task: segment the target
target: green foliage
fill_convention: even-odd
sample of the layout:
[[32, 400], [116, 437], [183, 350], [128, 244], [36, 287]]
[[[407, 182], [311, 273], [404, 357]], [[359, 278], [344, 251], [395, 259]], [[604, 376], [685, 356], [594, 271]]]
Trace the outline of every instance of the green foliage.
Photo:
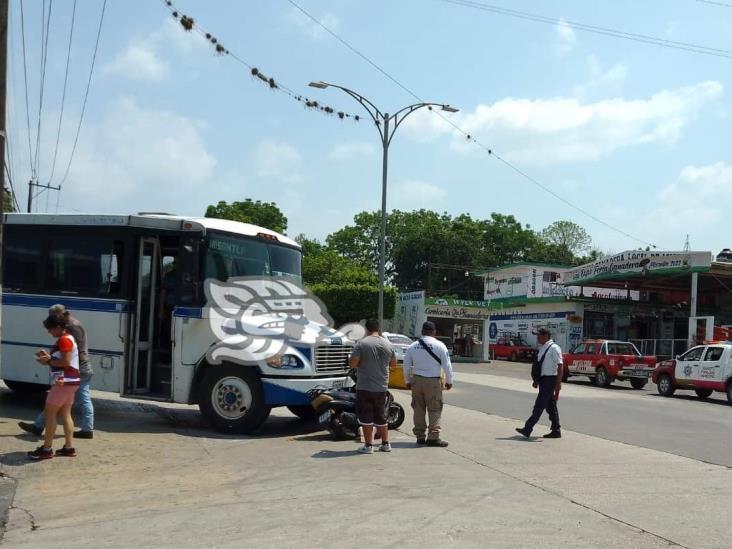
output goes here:
[[[328, 312], [334, 320], [336, 326], [349, 322], [357, 322], [364, 319], [377, 318], [378, 314], [378, 287], [372, 285], [354, 284], [339, 285], [329, 284], [314, 284], [309, 286], [310, 290], [321, 299], [327, 308]], [[396, 301], [396, 288], [389, 287], [384, 290], [384, 318], [390, 318], [394, 316]]]
[[233, 202], [230, 204], [224, 201], [220, 201], [215, 205], [209, 205], [206, 210], [204, 217], [225, 219], [257, 225], [285, 235], [287, 228], [287, 219], [275, 203], [271, 203], [256, 201], [248, 198], [243, 202]]
[[3, 212], [7, 213], [11, 213], [16, 212], [15, 205], [14, 206], [13, 196], [10, 190], [6, 186], [4, 190], [3, 205]]
[[543, 230], [541, 234], [542, 239], [549, 244], [567, 249], [571, 254], [580, 254], [589, 250], [591, 246], [591, 238], [584, 229], [575, 223], [567, 220], [561, 220], [553, 223]]
[[375, 273], [356, 262], [342, 255], [313, 239], [309, 239], [302, 234], [294, 239], [301, 245], [303, 253], [303, 261], [302, 266], [303, 280], [306, 285], [317, 284], [344, 285], [378, 285], [378, 278]]

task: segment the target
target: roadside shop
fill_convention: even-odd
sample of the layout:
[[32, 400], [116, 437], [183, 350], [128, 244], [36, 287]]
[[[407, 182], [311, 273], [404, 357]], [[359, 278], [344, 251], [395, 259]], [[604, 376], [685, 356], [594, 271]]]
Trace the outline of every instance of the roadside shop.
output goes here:
[[[490, 314], [488, 302], [478, 300], [464, 300], [444, 298], [425, 297], [425, 291], [398, 293], [395, 316], [387, 325], [390, 331], [407, 335], [414, 338], [420, 335], [422, 323], [427, 320], [434, 322], [437, 328], [437, 337], [447, 345], [457, 357], [472, 359], [481, 359], [483, 355], [483, 342], [484, 326]], [[471, 343], [465, 346], [466, 335]]]

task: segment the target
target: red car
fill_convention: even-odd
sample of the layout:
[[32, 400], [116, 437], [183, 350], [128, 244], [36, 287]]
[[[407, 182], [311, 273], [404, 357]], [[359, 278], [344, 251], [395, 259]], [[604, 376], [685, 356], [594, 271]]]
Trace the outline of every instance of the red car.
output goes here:
[[506, 359], [511, 361], [522, 360], [533, 361], [537, 353], [537, 349], [529, 345], [519, 335], [505, 335], [499, 337], [496, 343], [490, 344], [489, 348], [491, 359]]
[[564, 373], [564, 379], [573, 376], [588, 376], [598, 386], [607, 387], [616, 379], [621, 381], [629, 380], [634, 389], [641, 389], [647, 384], [656, 364], [656, 356], [643, 356], [632, 343], [628, 342], [609, 340], [585, 340], [573, 348], [571, 352], [562, 354], [565, 366]]

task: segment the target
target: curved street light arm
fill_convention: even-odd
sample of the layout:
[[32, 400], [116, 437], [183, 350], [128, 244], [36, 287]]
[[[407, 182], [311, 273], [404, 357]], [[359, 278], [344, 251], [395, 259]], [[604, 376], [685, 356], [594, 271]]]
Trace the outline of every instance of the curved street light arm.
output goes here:
[[421, 108], [435, 106], [442, 107], [445, 105], [438, 103], [424, 103], [414, 104], [403, 108], [389, 117], [394, 120], [394, 124], [387, 139], [387, 143], [390, 144], [392, 138], [398, 127], [408, 115]]
[[330, 87], [340, 89], [352, 97], [361, 104], [371, 117], [375, 124], [384, 142], [384, 134], [382, 128], [382, 123], [383, 115], [379, 109], [370, 101], [363, 96], [352, 90], [343, 86], [329, 83], [323, 83]]

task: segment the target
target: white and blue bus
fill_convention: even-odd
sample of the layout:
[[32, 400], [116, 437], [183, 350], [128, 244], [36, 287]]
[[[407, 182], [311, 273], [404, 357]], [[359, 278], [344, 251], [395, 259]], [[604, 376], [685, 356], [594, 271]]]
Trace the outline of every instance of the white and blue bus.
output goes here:
[[301, 248], [295, 241], [265, 228], [227, 220], [142, 213], [137, 215], [54, 214], [5, 214], [3, 265], [1, 378], [14, 391], [37, 390], [48, 384], [48, 373], [34, 361], [34, 351], [50, 344], [42, 324], [50, 305], [61, 303], [85, 325], [93, 369], [92, 388], [143, 399], [198, 404], [202, 413], [219, 431], [249, 433], [263, 424], [273, 406], [287, 406], [300, 417], [310, 416], [308, 391], [316, 387], [342, 386], [346, 381], [347, 365], [352, 343], [336, 336], [298, 345], [297, 358], [254, 365], [209, 361], [206, 354], [217, 341], [207, 316], [205, 280], [225, 281], [238, 277], [254, 276], [301, 282]]

